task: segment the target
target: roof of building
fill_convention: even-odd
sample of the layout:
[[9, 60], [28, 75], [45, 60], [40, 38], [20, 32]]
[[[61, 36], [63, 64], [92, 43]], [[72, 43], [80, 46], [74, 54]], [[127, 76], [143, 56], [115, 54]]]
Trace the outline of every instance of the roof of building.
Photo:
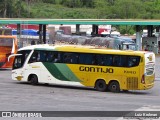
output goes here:
[[94, 24], [97, 25], [160, 25], [160, 20], [146, 19], [36, 19], [20, 18], [22, 19], [18, 18], [17, 19], [15, 18], [1, 18], [0, 20], [0, 24], [66, 24], [71, 25], [75, 24], [90, 25]]

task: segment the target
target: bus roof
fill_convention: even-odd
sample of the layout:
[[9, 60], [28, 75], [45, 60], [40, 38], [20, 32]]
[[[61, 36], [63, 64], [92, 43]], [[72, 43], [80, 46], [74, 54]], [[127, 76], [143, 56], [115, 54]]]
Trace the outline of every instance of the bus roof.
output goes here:
[[33, 45], [24, 47], [19, 49], [18, 51], [25, 50], [39, 50], [54, 51], [58, 51], [73, 52], [91, 53], [98, 53], [102, 54], [100, 53], [106, 54], [104, 53], [109, 54], [115, 54], [130, 55], [142, 55], [146, 53], [148, 53], [148, 51], [141, 51], [125, 50], [119, 50], [103, 48], [99, 48], [95, 46], [90, 46], [74, 45], [51, 45], [45, 44], [41, 44], [39, 45]]

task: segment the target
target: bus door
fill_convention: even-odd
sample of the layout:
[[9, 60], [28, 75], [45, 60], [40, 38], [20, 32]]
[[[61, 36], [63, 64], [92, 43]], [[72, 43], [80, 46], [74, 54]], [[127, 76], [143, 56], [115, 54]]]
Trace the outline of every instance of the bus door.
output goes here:
[[22, 58], [22, 54], [12, 54], [14, 55], [10, 55], [8, 59], [9, 62], [11, 58], [14, 57], [15, 57], [12, 68], [12, 78], [15, 80], [19, 80], [19, 81], [23, 79], [23, 74], [22, 65], [23, 67], [22, 63], [23, 65], [22, 61], [23, 63]]
[[32, 51], [31, 55], [29, 56], [27, 61], [28, 61], [25, 66], [24, 73], [28, 80], [29, 75], [33, 74], [37, 76], [39, 81], [40, 79], [40, 74], [41, 74], [40, 70], [41, 66], [41, 62], [39, 58], [39, 54], [38, 53], [40, 52], [36, 51]]
[[14, 78], [16, 80], [24, 80], [28, 79], [24, 76], [26, 76], [25, 73], [27, 69], [27, 59], [29, 55], [30, 51], [31, 50], [25, 50], [23, 51], [18, 51], [17, 54], [14, 54], [9, 56], [9, 61], [10, 59], [10, 58], [15, 57], [12, 68], [12, 78]]

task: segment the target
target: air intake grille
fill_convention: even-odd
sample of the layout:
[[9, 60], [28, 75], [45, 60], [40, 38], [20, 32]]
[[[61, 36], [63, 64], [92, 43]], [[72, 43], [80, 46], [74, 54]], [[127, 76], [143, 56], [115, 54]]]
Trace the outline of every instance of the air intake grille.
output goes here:
[[138, 77], [128, 77], [127, 80], [127, 89], [134, 90], [134, 89], [138, 89]]

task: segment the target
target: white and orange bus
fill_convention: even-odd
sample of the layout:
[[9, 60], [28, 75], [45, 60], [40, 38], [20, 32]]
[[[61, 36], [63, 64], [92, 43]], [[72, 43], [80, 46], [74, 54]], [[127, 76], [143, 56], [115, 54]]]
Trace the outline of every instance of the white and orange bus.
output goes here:
[[16, 36], [8, 35], [0, 35], [0, 68], [11, 68], [13, 63], [14, 58], [11, 58], [9, 62], [8, 60], [8, 56], [12, 54], [15, 54], [16, 53], [18, 49], [17, 44], [18, 42]]
[[126, 51], [109, 49], [100, 49], [93, 47], [80, 46], [72, 45], [32, 45], [34, 46], [29, 46], [19, 49], [17, 53], [10, 56], [16, 56], [14, 61], [12, 71], [12, 80], [25, 81], [29, 82], [33, 84], [42, 83], [62, 84], [73, 85], [79, 85], [89, 87], [93, 87], [100, 91], [104, 91], [107, 89], [113, 92], [118, 92], [121, 90], [144, 90], [152, 88], [154, 86], [155, 72], [155, 55], [153, 52], [139, 51]]

